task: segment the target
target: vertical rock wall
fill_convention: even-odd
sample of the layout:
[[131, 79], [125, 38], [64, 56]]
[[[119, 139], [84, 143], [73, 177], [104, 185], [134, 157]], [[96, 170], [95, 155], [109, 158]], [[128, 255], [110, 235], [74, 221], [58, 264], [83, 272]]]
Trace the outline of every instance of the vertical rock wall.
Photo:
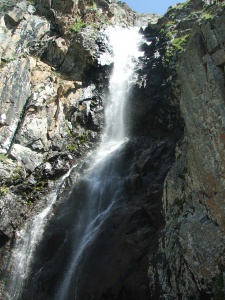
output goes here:
[[224, 34], [225, 18], [223, 9], [216, 17], [195, 25], [187, 47], [185, 53], [180, 57], [178, 71], [178, 79], [181, 91], [180, 107], [182, 115], [186, 124], [184, 138], [177, 146], [176, 153], [176, 161], [168, 174], [164, 185], [163, 202], [166, 224], [161, 237], [155, 276], [151, 282], [154, 287], [154, 278], [158, 278], [162, 287], [162, 299], [224, 299], [225, 245], [224, 227], [225, 223], [224, 181], [225, 177], [224, 168], [224, 124], [225, 76], [224, 69], [225, 61], [224, 50], [225, 38]]

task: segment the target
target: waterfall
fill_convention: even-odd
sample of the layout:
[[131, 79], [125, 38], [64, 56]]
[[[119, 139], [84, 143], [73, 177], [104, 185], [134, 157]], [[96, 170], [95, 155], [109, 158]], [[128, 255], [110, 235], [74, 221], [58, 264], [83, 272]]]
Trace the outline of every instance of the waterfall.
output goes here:
[[[79, 274], [82, 267], [82, 262], [85, 258], [84, 254], [90, 246], [116, 203], [122, 194], [123, 188], [123, 182], [115, 167], [116, 154], [128, 139], [125, 116], [125, 108], [127, 104], [129, 96], [129, 88], [130, 82], [134, 81], [134, 71], [137, 58], [143, 54], [138, 49], [141, 39], [137, 28], [127, 28], [113, 27], [107, 29], [106, 34], [108, 35], [114, 57], [114, 67], [110, 79], [109, 94], [105, 102], [105, 128], [100, 146], [92, 155], [89, 167], [83, 175], [76, 179], [73, 190], [64, 202], [64, 208], [60, 210], [59, 214], [55, 216], [55, 221], [61, 229], [71, 218], [72, 220], [67, 238], [64, 243], [68, 242], [69, 245], [68, 256], [65, 263], [62, 267], [62, 275], [53, 294], [52, 299], [57, 300], [75, 299], [80, 300], [77, 296], [79, 289]], [[15, 257], [12, 264], [18, 264], [18, 270], [12, 270], [15, 274], [10, 286], [10, 297], [6, 299], [13, 300], [22, 299], [20, 295], [29, 270], [33, 255], [37, 244], [41, 239], [45, 226], [47, 214], [48, 215], [57, 196], [57, 190], [52, 196], [46, 209], [39, 215], [33, 219], [33, 230], [32, 228], [29, 235], [25, 229], [23, 236], [24, 239], [22, 248], [16, 247], [13, 253]], [[29, 299], [36, 299], [34, 295]], [[42, 267], [37, 273], [41, 273]]]
[[[87, 184], [86, 188], [88, 192], [88, 200], [78, 221], [75, 222], [76, 237], [74, 240], [74, 250], [67, 271], [56, 295], [55, 300], [60, 300], [67, 299], [70, 282], [75, 272], [79, 273], [79, 262], [82, 257], [84, 249], [90, 244], [101, 225], [107, 217], [122, 188], [122, 183], [119, 177], [110, 168], [111, 161], [113, 158], [113, 154], [127, 139], [125, 120], [125, 108], [129, 93], [129, 81], [131, 81], [134, 73], [135, 61], [141, 54], [138, 50], [138, 46], [140, 41], [140, 36], [137, 28], [127, 29], [117, 28], [112, 28], [108, 30], [109, 41], [112, 47], [114, 56], [114, 66], [110, 81], [109, 91], [110, 91], [105, 112], [105, 128], [101, 145], [97, 150], [95, 159], [92, 163], [90, 168], [86, 173], [83, 179]], [[112, 185], [115, 192], [110, 200], [104, 198], [102, 195], [108, 188], [112, 189]], [[77, 224], [79, 224], [79, 232], [77, 232]], [[75, 280], [75, 286], [77, 286], [77, 280]], [[76, 298], [76, 288], [75, 290], [75, 300]]]
[[[74, 225], [74, 234], [73, 251], [69, 265], [56, 295], [55, 300], [60, 300], [71, 299], [68, 295], [69, 286], [74, 275], [76, 274], [74, 282], [75, 290], [73, 297], [78, 300], [75, 294], [79, 288], [79, 265], [84, 251], [90, 244], [101, 226], [109, 215], [112, 208], [115, 202], [119, 197], [118, 196], [123, 187], [123, 183], [118, 174], [114, 173], [111, 163], [114, 158], [114, 154], [128, 138], [127, 134], [125, 118], [125, 109], [129, 94], [129, 83], [133, 80], [134, 70], [137, 60], [136, 60], [142, 53], [137, 49], [140, 44], [141, 37], [138, 33], [138, 28], [123, 29], [119, 27], [108, 29], [109, 42], [111, 44], [114, 56], [114, 66], [112, 74], [110, 78], [109, 95], [106, 106], [105, 113], [105, 128], [101, 145], [96, 151], [95, 158], [91, 164], [91, 166], [82, 179], [85, 183], [85, 188], [89, 198]], [[109, 189], [113, 191], [110, 199], [104, 197], [102, 194]]]
[[129, 88], [129, 82], [133, 80], [132, 75], [134, 75], [135, 59], [136, 58], [141, 55], [140, 51], [138, 49], [138, 42], [140, 42], [140, 36], [138, 33], [137, 28], [127, 29], [123, 29], [119, 28], [109, 30], [108, 35], [113, 49], [114, 57], [114, 65], [113, 72], [110, 79], [110, 85], [109, 87], [110, 91], [109, 102], [106, 107], [105, 119], [106, 121], [106, 126], [103, 139], [103, 143], [123, 142], [126, 138], [125, 117], [125, 109], [128, 98]]

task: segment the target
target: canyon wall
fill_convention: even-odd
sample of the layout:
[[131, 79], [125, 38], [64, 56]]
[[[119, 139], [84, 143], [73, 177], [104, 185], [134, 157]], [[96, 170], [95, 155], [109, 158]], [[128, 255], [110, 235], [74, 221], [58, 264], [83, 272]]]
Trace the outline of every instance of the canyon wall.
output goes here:
[[225, 18], [224, 11], [220, 10], [215, 17], [195, 25], [185, 52], [180, 58], [177, 73], [181, 93], [180, 102], [181, 113], [185, 122], [184, 139], [177, 145], [176, 154], [176, 161], [167, 176], [164, 187], [163, 201], [166, 223], [160, 242], [160, 251], [163, 256], [163, 264], [159, 267], [161, 284], [166, 295], [172, 299], [217, 299], [224, 299], [224, 189], [224, 111], [225, 81], [224, 68], [225, 63], [224, 56], [224, 48], [225, 38], [224, 34]]

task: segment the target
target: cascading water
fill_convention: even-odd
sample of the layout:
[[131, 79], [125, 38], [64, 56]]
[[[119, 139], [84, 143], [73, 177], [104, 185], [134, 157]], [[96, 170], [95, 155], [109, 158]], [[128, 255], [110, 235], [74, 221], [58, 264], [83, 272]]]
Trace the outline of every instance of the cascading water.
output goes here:
[[[74, 183], [74, 189], [64, 202], [63, 207], [55, 218], [52, 227], [56, 224], [61, 229], [67, 232], [66, 236], [62, 242], [62, 247], [66, 246], [66, 257], [57, 260], [57, 263], [62, 265], [62, 274], [52, 289], [51, 299], [58, 300], [75, 299], [80, 300], [79, 295], [80, 274], [85, 257], [85, 254], [101, 229], [101, 227], [109, 215], [116, 202], [122, 197], [123, 186], [123, 182], [115, 167], [114, 161], [116, 158], [116, 154], [122, 146], [128, 140], [125, 118], [125, 107], [128, 100], [129, 92], [129, 82], [133, 80], [134, 71], [136, 60], [142, 54], [138, 49], [141, 39], [137, 28], [121, 28], [109, 28], [107, 32], [114, 56], [114, 68], [110, 79], [109, 96], [105, 101], [105, 129], [103, 133], [102, 143], [92, 156], [89, 169]], [[23, 279], [26, 279], [37, 242], [40, 240], [44, 225], [35, 229], [31, 232], [30, 240], [27, 245], [31, 248], [22, 250], [21, 257], [26, 256], [27, 251], [31, 251], [26, 264], [23, 258], [24, 270], [20, 266], [18, 271], [20, 274], [16, 276], [10, 287], [11, 291], [9, 299], [15, 300], [20, 299], [28, 299], [24, 296], [20, 297], [20, 292], [23, 286]], [[50, 205], [47, 210], [40, 214], [41, 222], [44, 224], [44, 220], [52, 206]], [[45, 267], [39, 266], [33, 278], [39, 277]], [[30, 295], [30, 299], [41, 299], [35, 297], [35, 290], [34, 295]], [[37, 232], [41, 233], [37, 238]], [[58, 255], [56, 250], [55, 258]]]
[[12, 252], [11, 257], [9, 264], [8, 269], [9, 274], [11, 274], [9, 281], [8, 290], [5, 296], [7, 300], [13, 300], [20, 299], [21, 293], [26, 279], [28, 275], [30, 266], [36, 246], [40, 241], [42, 235], [47, 221], [47, 217], [51, 210], [53, 205], [57, 198], [59, 191], [63, 184], [65, 179], [70, 176], [71, 170], [77, 166], [72, 167], [57, 183], [57, 188], [53, 190], [48, 199], [46, 204], [46, 208], [38, 214], [33, 218], [29, 220], [26, 225], [21, 231], [16, 233], [16, 240], [14, 248]]
[[[96, 158], [91, 164], [90, 168], [82, 179], [85, 183], [85, 187], [88, 199], [79, 215], [78, 220], [75, 221], [74, 228], [75, 237], [73, 243], [73, 250], [70, 262], [54, 300], [77, 299], [77, 291], [79, 288], [79, 266], [84, 251], [90, 244], [101, 226], [109, 214], [112, 207], [122, 189], [123, 184], [118, 175], [114, 173], [110, 165], [114, 155], [113, 154], [127, 139], [125, 121], [125, 106], [128, 99], [129, 91], [129, 82], [134, 73], [135, 59], [142, 54], [138, 49], [140, 38], [137, 28], [127, 29], [118, 28], [113, 28], [108, 30], [109, 41], [112, 47], [114, 56], [114, 68], [110, 80], [110, 92], [105, 112], [105, 128], [101, 145], [96, 152]], [[68, 291], [74, 274], [76, 274], [73, 286], [75, 286], [73, 296]], [[104, 197], [103, 194], [110, 189], [114, 192], [111, 195], [110, 199]]]
[[115, 142], [124, 142], [126, 138], [125, 117], [125, 109], [126, 103], [128, 99], [129, 87], [129, 81], [132, 80], [132, 75], [134, 74], [135, 58], [141, 55], [140, 51], [138, 49], [138, 41], [140, 41], [140, 36], [138, 33], [137, 28], [125, 29], [118, 28], [113, 30], [109, 31], [110, 42], [113, 48], [114, 58], [114, 67], [112, 75], [110, 79], [110, 97], [109, 102], [106, 107], [105, 120], [106, 118], [106, 125], [105, 132], [103, 140], [103, 145], [108, 142], [110, 143]]

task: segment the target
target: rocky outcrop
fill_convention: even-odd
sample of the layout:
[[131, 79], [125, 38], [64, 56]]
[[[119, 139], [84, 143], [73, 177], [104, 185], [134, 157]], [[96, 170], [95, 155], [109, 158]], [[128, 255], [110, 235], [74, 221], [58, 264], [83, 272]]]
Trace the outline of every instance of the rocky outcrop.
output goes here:
[[225, 41], [223, 33], [225, 21], [225, 16], [222, 10], [219, 16], [195, 25], [186, 50], [179, 60], [178, 75], [181, 90], [180, 107], [186, 125], [184, 138], [182, 142], [178, 144], [176, 152], [176, 162], [168, 174], [164, 185], [163, 202], [166, 224], [161, 236], [158, 257], [158, 263], [155, 267], [155, 274], [151, 266], [149, 273], [154, 275], [151, 280], [151, 287], [154, 287], [157, 277], [161, 286], [163, 299], [224, 299], [224, 221], [224, 160], [223, 156], [224, 142], [223, 134], [224, 96], [224, 59], [223, 46]]
[[41, 39], [49, 33], [50, 25], [47, 21], [40, 18], [29, 13], [30, 9], [30, 6], [26, 7], [27, 6], [18, 5], [18, 7], [14, 7], [1, 17], [1, 29], [0, 33], [1, 43], [0, 51], [1, 65], [1, 85], [0, 89], [1, 109], [1, 153], [5, 153], [8, 151], [16, 131], [24, 108], [31, 94], [30, 79], [30, 72], [32, 61], [28, 56], [29, 46], [34, 43], [37, 39]]

